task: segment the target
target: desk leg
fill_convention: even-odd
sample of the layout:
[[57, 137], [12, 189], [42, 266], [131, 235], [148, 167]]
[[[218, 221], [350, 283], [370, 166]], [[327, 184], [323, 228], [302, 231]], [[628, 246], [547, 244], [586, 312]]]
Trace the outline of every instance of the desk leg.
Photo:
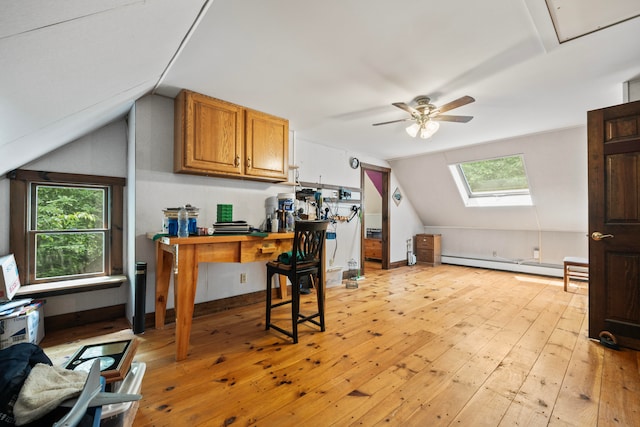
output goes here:
[[163, 251], [163, 246], [160, 242], [156, 242], [156, 266], [155, 289], [156, 294], [155, 313], [155, 329], [164, 329], [168, 291], [169, 289], [173, 254], [164, 250]]
[[178, 269], [177, 273], [174, 277], [174, 296], [176, 316], [176, 360], [178, 361], [186, 359], [188, 353], [191, 327], [194, 308], [195, 294], [198, 276], [198, 264], [196, 260], [196, 250], [195, 245], [182, 245], [178, 247]]
[[279, 275], [279, 295], [281, 299], [285, 299], [287, 296], [287, 276], [285, 275]]

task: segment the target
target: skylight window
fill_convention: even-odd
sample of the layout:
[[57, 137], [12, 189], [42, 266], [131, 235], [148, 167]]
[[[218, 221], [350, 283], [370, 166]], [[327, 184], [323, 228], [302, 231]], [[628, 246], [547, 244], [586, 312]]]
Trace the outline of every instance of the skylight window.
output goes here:
[[518, 155], [466, 162], [450, 165], [449, 167], [465, 205], [469, 207], [494, 206], [531, 206], [532, 202], [523, 157]]

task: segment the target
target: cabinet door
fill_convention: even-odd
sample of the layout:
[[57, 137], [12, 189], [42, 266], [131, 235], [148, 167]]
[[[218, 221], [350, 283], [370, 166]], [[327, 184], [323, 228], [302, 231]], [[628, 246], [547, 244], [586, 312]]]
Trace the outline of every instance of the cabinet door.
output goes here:
[[[176, 172], [217, 173], [234, 174], [239, 175], [243, 172], [243, 108], [239, 106], [192, 92], [182, 91], [176, 100], [176, 126], [180, 126], [176, 131], [176, 154], [175, 168]], [[180, 118], [180, 107], [184, 110], [181, 125], [177, 122]]]
[[245, 175], [286, 180], [288, 172], [288, 121], [277, 117], [253, 110], [247, 109], [245, 113], [246, 148], [245, 163]]

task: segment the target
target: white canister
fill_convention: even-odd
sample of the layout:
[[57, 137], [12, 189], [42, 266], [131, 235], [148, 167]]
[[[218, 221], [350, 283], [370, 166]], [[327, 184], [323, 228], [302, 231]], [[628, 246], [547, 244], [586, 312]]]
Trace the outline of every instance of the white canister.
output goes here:
[[278, 193], [278, 209], [287, 212], [293, 212], [295, 208], [295, 193]]
[[269, 215], [273, 216], [275, 211], [278, 209], [278, 200], [276, 196], [271, 196], [273, 197], [268, 197], [265, 201], [265, 216], [268, 217]]

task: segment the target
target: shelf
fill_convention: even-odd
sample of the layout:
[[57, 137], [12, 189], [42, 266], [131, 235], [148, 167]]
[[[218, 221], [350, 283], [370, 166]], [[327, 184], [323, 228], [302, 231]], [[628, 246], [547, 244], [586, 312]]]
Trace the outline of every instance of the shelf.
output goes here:
[[339, 203], [356, 204], [360, 204], [362, 200], [356, 199], [349, 199], [329, 198], [323, 198], [324, 201], [330, 203]]
[[353, 191], [360, 192], [363, 190], [359, 187], [352, 187], [335, 185], [327, 184], [314, 183], [301, 181], [299, 184], [303, 187], [307, 187], [319, 189], [329, 189], [338, 190], [343, 189]]

